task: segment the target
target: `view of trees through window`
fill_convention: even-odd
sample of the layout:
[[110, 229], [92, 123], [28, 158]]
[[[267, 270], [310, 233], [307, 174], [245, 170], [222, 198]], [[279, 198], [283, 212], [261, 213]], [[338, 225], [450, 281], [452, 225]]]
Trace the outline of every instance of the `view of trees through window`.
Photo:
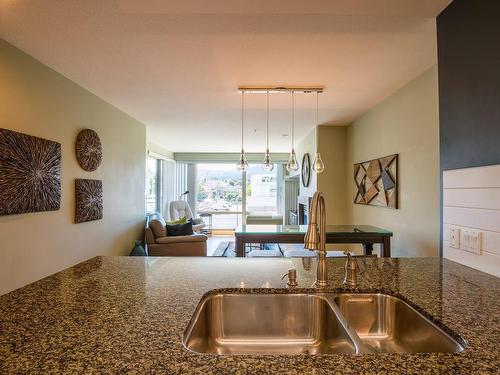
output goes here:
[[277, 186], [276, 169], [271, 172], [264, 172], [260, 164], [251, 164], [246, 173], [246, 185], [245, 192], [247, 207], [246, 213], [243, 212], [243, 185], [242, 181], [243, 173], [236, 170], [235, 166], [231, 164], [197, 164], [197, 171], [198, 181], [196, 201], [198, 213], [212, 213], [214, 228], [233, 229], [242, 222], [242, 214], [250, 213], [254, 214], [275, 214], [277, 210]]
[[242, 197], [242, 178], [241, 173], [237, 171], [233, 165], [217, 164], [198, 164], [197, 177], [198, 175], [197, 203], [198, 213], [204, 212], [223, 211], [236, 212], [241, 211]]

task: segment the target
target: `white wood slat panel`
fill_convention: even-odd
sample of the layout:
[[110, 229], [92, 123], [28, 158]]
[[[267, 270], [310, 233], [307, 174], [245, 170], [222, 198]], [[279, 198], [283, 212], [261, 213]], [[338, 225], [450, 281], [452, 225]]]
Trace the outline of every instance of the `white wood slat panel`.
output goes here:
[[500, 188], [478, 188], [472, 189], [466, 188], [468, 189], [444, 189], [443, 194], [443, 206], [467, 207], [472, 208], [500, 209]]
[[489, 166], [446, 171], [443, 172], [443, 188], [458, 188], [495, 187], [500, 188], [500, 165], [495, 165], [493, 166]]
[[469, 208], [449, 207], [443, 207], [443, 224], [451, 224], [496, 232], [500, 232], [500, 210], [473, 209]]
[[450, 247], [449, 241], [443, 241], [443, 254], [444, 258], [448, 259], [496, 276], [500, 278], [500, 256], [489, 254], [484, 254], [480, 256], [467, 252]]

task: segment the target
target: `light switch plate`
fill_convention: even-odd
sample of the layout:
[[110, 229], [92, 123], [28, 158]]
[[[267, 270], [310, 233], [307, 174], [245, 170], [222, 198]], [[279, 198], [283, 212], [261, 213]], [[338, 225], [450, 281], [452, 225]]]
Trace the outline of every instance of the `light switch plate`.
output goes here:
[[468, 229], [462, 229], [462, 239], [460, 248], [465, 251], [481, 255], [482, 243], [482, 232], [476, 230]]
[[470, 241], [469, 245], [470, 251], [479, 254], [481, 254], [482, 237], [482, 233], [480, 231], [472, 230], [474, 231], [470, 231]]
[[460, 247], [460, 229], [456, 227], [451, 227], [449, 231], [449, 239], [450, 245], [452, 248], [456, 248], [459, 249]]
[[462, 250], [469, 251], [470, 245], [470, 233], [468, 230], [464, 229], [461, 234], [461, 243], [460, 247]]

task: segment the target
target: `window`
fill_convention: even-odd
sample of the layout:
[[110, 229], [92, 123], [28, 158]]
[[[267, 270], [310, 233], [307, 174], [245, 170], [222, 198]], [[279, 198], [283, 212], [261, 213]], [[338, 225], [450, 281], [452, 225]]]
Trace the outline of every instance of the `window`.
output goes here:
[[280, 202], [281, 196], [280, 190], [283, 183], [278, 180], [283, 177], [283, 165], [276, 164], [272, 172], [263, 171], [261, 164], [251, 164], [246, 172], [238, 172], [233, 164], [197, 164], [196, 174], [197, 178], [196, 187], [196, 214], [211, 213], [213, 229], [234, 229], [244, 222], [243, 215], [267, 216], [278, 215], [282, 213]]
[[209, 213], [213, 214], [213, 229], [234, 229], [241, 223], [242, 205], [242, 174], [231, 164], [197, 164], [197, 183], [196, 206], [198, 214]]
[[146, 164], [146, 195], [145, 199], [146, 207], [146, 213], [160, 212], [161, 196], [161, 162], [159, 159], [148, 157]]
[[277, 191], [277, 165], [270, 173], [263, 170], [261, 164], [251, 164], [246, 173], [246, 208], [247, 214], [258, 215], [276, 215], [278, 210]]

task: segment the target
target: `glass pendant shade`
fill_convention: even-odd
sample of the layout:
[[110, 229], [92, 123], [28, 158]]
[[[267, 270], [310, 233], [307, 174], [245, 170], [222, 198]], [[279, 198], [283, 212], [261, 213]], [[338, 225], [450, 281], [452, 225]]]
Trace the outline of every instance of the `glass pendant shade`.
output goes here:
[[263, 162], [262, 167], [266, 172], [270, 172], [273, 170], [274, 166], [269, 153], [269, 149], [267, 149], [266, 152], [265, 157]]
[[248, 162], [243, 149], [241, 151], [240, 157], [237, 164], [236, 165], [237, 170], [240, 171], [244, 171], [248, 170]]
[[299, 169], [299, 168], [296, 156], [294, 149], [292, 149], [289, 159], [286, 165], [286, 168], [288, 172], [292, 175], [296, 173]]
[[318, 151], [315, 155], [315, 156], [312, 167], [313, 171], [317, 172], [315, 173], [320, 173], [324, 171], [324, 164], [321, 158], [321, 156], [319, 152]]

